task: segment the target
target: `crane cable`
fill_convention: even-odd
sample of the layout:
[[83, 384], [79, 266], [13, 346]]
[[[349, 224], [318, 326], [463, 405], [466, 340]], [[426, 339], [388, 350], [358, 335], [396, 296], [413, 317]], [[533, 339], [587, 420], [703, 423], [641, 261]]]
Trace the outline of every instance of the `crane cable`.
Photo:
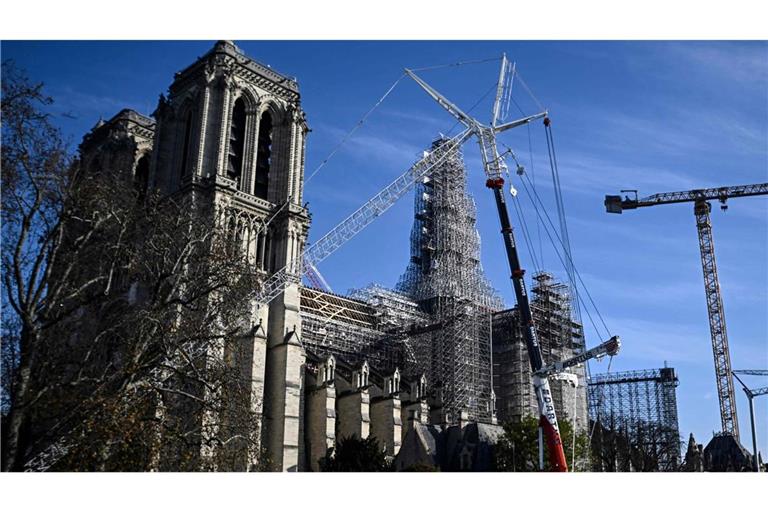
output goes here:
[[[492, 91], [496, 89], [497, 85], [495, 82], [465, 113], [469, 114], [489, 95]], [[453, 131], [454, 131], [456, 127], [463, 123], [460, 121], [456, 121], [451, 127], [446, 134], [446, 136], [450, 136]]]
[[458, 61], [453, 63], [438, 65], [431, 66], [418, 68], [412, 68], [411, 71], [424, 71], [444, 68], [451, 67], [457, 67], [462, 65], [483, 63], [501, 60], [501, 57], [495, 57], [491, 58], [464, 61]]
[[[530, 123], [526, 123], [528, 142], [529, 157], [532, 180], [532, 187], [535, 192], [536, 189], [536, 180], [534, 160], [534, 154], [532, 142], [531, 126]], [[545, 265], [545, 263], [541, 233], [541, 223], [537, 217], [536, 221], [537, 225], [537, 237], [539, 244], [539, 255], [542, 269]], [[510, 94], [507, 101], [513, 103], [524, 118], [528, 115], [521, 107], [511, 94]], [[522, 82], [522, 80], [516, 70], [515, 74]], [[520, 166], [519, 161], [517, 166]]]
[[[371, 114], [375, 111], [392, 92], [396, 87], [407, 76], [404, 72], [398, 78], [389, 88], [384, 94], [362, 117], [352, 128], [336, 145], [324, 160], [313, 171], [304, 181], [305, 185], [332, 159], [339, 150], [366, 121]], [[455, 67], [469, 64], [473, 64], [489, 62], [501, 59], [497, 57], [493, 58], [476, 60], [462, 61], [447, 64], [418, 68], [413, 68], [412, 71], [420, 71], [451, 67]], [[455, 124], [451, 131], [455, 128]]]
[[[547, 141], [547, 145], [559, 217], [561, 224], [561, 233], [563, 236], [563, 247], [571, 267], [565, 269], [569, 274], [574, 291], [578, 295], [578, 289], [574, 274], [577, 272], [572, 257], [568, 235], [560, 178], [557, 162], [552, 131], [551, 123], [545, 122], [545, 130]], [[605, 391], [601, 386], [597, 399], [595, 423], [590, 433], [589, 440], [591, 444], [594, 433], [595, 426], [598, 419], [600, 409], [604, 400], [604, 395]], [[589, 292], [580, 275], [579, 276], [583, 288], [605, 328], [607, 327]], [[587, 388], [592, 378], [590, 362], [586, 362], [585, 366], [588, 379]], [[610, 374], [613, 357], [611, 355], [606, 374]], [[577, 302], [576, 314], [578, 321], [580, 316]]]
[[[566, 268], [575, 294], [579, 297], [578, 284], [575, 278], [576, 268], [573, 262], [562, 194], [559, 170], [556, 156], [551, 124], [550, 122], [545, 122], [545, 131], [553, 184], [563, 240], [563, 249], [571, 266]], [[597, 424], [600, 418], [601, 409], [605, 398], [605, 387], [600, 386], [595, 407], [595, 418], [588, 439], [591, 446]], [[601, 315], [580, 275], [577, 276], [581, 282], [582, 286], [606, 330], [608, 329]], [[587, 376], [587, 400], [589, 405], [589, 382], [592, 378], [591, 367], [588, 360], [585, 364]], [[610, 375], [613, 357], [610, 355], [606, 375]], [[580, 313], [577, 300], [575, 313], [577, 318], [580, 322]], [[585, 310], [589, 317], [589, 312], [585, 304]]]
[[[586, 306], [584, 299], [580, 296], [578, 283], [581, 282], [581, 288], [586, 295], [605, 329], [608, 336], [610, 337], [611, 331], [608, 327], [602, 315], [579, 272], [573, 260], [573, 256], [570, 249], [570, 242], [568, 238], [568, 229], [565, 220], [565, 208], [562, 197], [562, 193], [560, 185], [560, 174], [557, 165], [557, 158], [555, 154], [554, 141], [552, 138], [551, 126], [546, 126], [547, 132], [547, 147], [550, 157], [553, 175], [553, 184], [555, 185], [558, 207], [558, 214], [561, 221], [561, 232], [563, 238], [558, 237], [558, 240], [563, 248], [568, 264], [565, 268], [569, 274], [577, 299], [577, 306], [579, 302]], [[534, 193], [545, 214], [553, 230], [555, 229], [554, 225], [541, 199], [534, 189]], [[526, 175], [523, 175], [525, 179], [531, 180]]]
[[536, 96], [532, 92], [520, 74], [516, 69], [515, 71], [515, 75], [533, 101], [535, 102], [540, 112], [546, 110]]
[[[559, 251], [558, 246], [554, 241], [549, 229], [544, 221], [540, 210], [543, 210], [546, 219], [551, 227], [553, 233], [562, 247], [563, 242], [560, 238], [554, 225], [540, 197], [535, 189], [531, 186], [531, 191], [526, 183], [526, 179], [530, 185], [530, 179], [524, 171], [520, 174], [523, 178], [521, 182], [527, 193], [529, 199], [536, 212], [537, 216], [544, 226], [547, 235], [560, 262], [565, 266], [565, 262]], [[611, 332], [604, 320], [578, 270], [574, 264], [574, 271], [601, 322], [609, 338]], [[592, 319], [583, 297], [578, 294], [577, 299], [582, 302], [596, 332], [600, 335], [602, 334]], [[502, 143], [511, 153], [512, 151], [506, 144]], [[567, 253], [565, 257], [570, 257]]]
[[[511, 191], [512, 201], [518, 221], [518, 224], [521, 226], [524, 240], [535, 269], [536, 273], [540, 273], [543, 269], [543, 265], [539, 264], [539, 260], [542, 255], [536, 253], [532, 235], [530, 233], [525, 215], [517, 195], [517, 191], [512, 187]], [[522, 168], [514, 152], [508, 148], [507, 152], [501, 155], [501, 159], [507, 154], [509, 154], [515, 162], [518, 169], [523, 169]], [[509, 175], [508, 170], [506, 175]]]
[[512, 196], [513, 201], [512, 201], [518, 221], [522, 228], [523, 236], [525, 243], [537, 273], [541, 272], [542, 266], [540, 265], [532, 243], [532, 239], [530, 234], [524, 214], [516, 194]]
[[[559, 172], [556, 156], [551, 124], [549, 118], [545, 118], [544, 123], [551, 174], [553, 183], [554, 193], [564, 251], [567, 255], [566, 266], [565, 270], [569, 277], [572, 293], [578, 296], [579, 291], [574, 273], [574, 267], [563, 198]], [[575, 319], [580, 322], [581, 318], [578, 299], [574, 307]]]
[[369, 116], [374, 112], [396, 87], [407, 75], [404, 72], [389, 88], [384, 94], [362, 117], [353, 127], [336, 145], [329, 154], [308, 177], [304, 182], [305, 186], [333, 157], [338, 151], [366, 121]]
[[[536, 192], [536, 179], [534, 161], [534, 154], [532, 146], [532, 139], [530, 123], [526, 124], [528, 137], [529, 155], [531, 173], [532, 189]], [[537, 225], [537, 236], [539, 244], [539, 251], [542, 268], [544, 265], [544, 258], [541, 231], [541, 223], [537, 217], [536, 221]]]
[[[565, 266], [565, 262], [559, 251], [558, 247], [553, 238], [549, 228], [545, 225], [545, 232], [559, 260], [563, 266]], [[533, 195], [524, 181], [522, 181], [524, 187], [539, 218], [543, 224], [543, 219], [538, 207], [531, 198], [533, 196], [538, 197], [534, 190]], [[601, 332], [588, 309], [586, 312], [592, 326], [600, 336]], [[552, 227], [552, 232], [554, 232], [555, 237], [559, 239], [558, 235], [545, 209], [544, 212]], [[577, 299], [583, 301], [582, 297], [578, 296]], [[604, 326], [610, 336], [610, 331]]]

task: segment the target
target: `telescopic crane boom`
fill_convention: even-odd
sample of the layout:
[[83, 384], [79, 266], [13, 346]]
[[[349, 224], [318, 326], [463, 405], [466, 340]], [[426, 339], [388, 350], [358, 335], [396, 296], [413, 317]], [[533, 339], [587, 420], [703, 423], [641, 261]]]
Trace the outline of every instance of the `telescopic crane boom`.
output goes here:
[[611, 195], [606, 195], [604, 204], [608, 213], [620, 213], [624, 210], [674, 203], [693, 202], [700, 248], [713, 353], [722, 427], [723, 433], [729, 433], [739, 440], [739, 433], [726, 324], [716, 265], [710, 215], [711, 207], [708, 201], [718, 199], [723, 210], [727, 209], [726, 200], [733, 198], [768, 194], [768, 183], [703, 189], [655, 194], [644, 198], [637, 199], [637, 190], [624, 190], [620, 192], [634, 192], [634, 198]]
[[536, 374], [543, 375], [551, 375], [560, 373], [569, 368], [585, 362], [591, 359], [601, 359], [606, 356], [613, 356], [618, 355], [621, 345], [619, 336], [613, 336], [608, 340], [593, 348], [568, 359], [552, 363], [540, 369]]

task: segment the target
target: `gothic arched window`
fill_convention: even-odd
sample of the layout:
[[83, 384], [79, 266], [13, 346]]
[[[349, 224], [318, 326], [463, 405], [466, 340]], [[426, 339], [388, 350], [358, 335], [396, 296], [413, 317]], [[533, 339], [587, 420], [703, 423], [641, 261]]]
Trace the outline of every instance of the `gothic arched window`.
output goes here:
[[238, 98], [235, 102], [233, 109], [230, 128], [229, 143], [228, 168], [227, 171], [229, 177], [235, 180], [239, 183], [242, 172], [245, 136], [246, 118], [245, 104], [242, 98]]
[[193, 110], [190, 108], [185, 117], [184, 128], [184, 136], [181, 155], [181, 176], [185, 176], [188, 172], [190, 147], [192, 137], [193, 115]]
[[267, 199], [269, 176], [271, 161], [271, 149], [273, 122], [271, 114], [267, 111], [262, 114], [259, 126], [257, 152], [256, 175], [255, 180], [254, 195], [263, 199]]
[[133, 185], [140, 199], [146, 194], [148, 186], [149, 172], [149, 158], [145, 153], [138, 161], [135, 170]]

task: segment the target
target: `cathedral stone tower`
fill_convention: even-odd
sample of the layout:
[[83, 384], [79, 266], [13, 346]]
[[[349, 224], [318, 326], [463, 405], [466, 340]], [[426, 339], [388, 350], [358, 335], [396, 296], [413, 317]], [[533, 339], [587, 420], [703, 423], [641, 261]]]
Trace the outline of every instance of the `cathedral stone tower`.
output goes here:
[[[163, 193], [192, 199], [192, 203], [209, 210], [211, 222], [223, 222], [242, 242], [254, 269], [265, 279], [272, 273], [292, 263], [302, 255], [311, 218], [302, 203], [305, 142], [308, 129], [301, 107], [297, 81], [249, 58], [233, 42], [221, 41], [191, 65], [176, 74], [167, 97], [161, 96], [155, 115], [157, 123], [149, 182]], [[243, 362], [252, 390], [251, 406], [262, 415], [261, 436], [262, 451], [275, 470], [299, 470], [302, 448], [299, 415], [303, 407], [302, 398], [304, 352], [300, 344], [299, 288], [293, 283], [275, 300], [257, 310], [246, 320], [253, 328], [245, 341], [251, 349], [248, 361]], [[259, 461], [262, 454], [252, 453], [239, 469], [250, 467]]]

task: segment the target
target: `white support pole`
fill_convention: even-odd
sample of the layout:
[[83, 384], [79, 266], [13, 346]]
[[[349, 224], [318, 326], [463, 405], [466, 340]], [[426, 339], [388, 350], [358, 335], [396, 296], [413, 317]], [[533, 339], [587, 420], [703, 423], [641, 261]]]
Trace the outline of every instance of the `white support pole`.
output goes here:
[[540, 471], [544, 471], [544, 456], [543, 433], [543, 429], [539, 425], [538, 430], [538, 438], [539, 460], [539, 467]]

